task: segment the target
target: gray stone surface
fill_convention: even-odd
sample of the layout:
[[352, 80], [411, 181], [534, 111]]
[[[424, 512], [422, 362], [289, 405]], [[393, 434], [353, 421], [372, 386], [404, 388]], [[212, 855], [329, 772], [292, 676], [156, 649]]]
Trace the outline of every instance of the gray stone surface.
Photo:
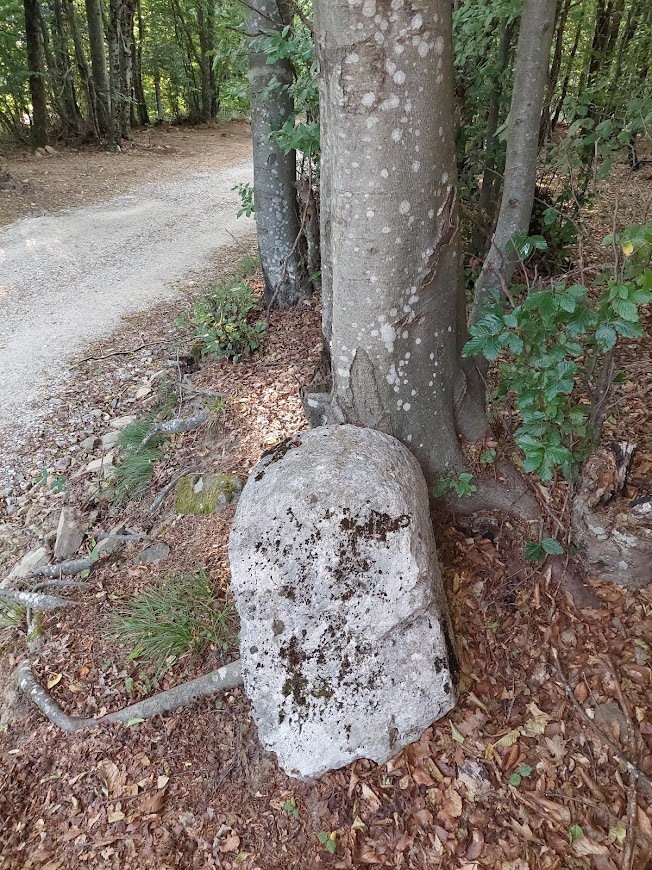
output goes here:
[[23, 579], [29, 577], [39, 568], [49, 563], [49, 555], [46, 548], [42, 547], [29, 552], [25, 555], [22, 558], [12, 570], [7, 579]]
[[78, 512], [73, 507], [64, 507], [61, 511], [58, 524], [54, 552], [55, 560], [59, 561], [67, 559], [76, 554], [84, 538], [87, 529], [87, 525], [82, 519]]
[[457, 667], [430, 519], [426, 484], [416, 460], [397, 440], [373, 430], [342, 426], [313, 429], [281, 444], [255, 467], [240, 497], [230, 541], [232, 588], [241, 620], [241, 650], [244, 680], [263, 745], [277, 754], [281, 765], [290, 775], [310, 779], [363, 757], [384, 763], [455, 705]]

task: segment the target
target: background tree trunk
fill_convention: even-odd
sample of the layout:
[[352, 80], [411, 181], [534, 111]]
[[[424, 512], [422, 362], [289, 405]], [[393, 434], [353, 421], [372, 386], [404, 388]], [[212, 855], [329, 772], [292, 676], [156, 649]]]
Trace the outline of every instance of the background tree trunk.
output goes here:
[[[280, 307], [291, 305], [310, 294], [311, 288], [303, 259], [297, 203], [296, 176], [296, 151], [290, 151], [287, 155], [276, 142], [270, 140], [270, 135], [281, 128], [287, 121], [293, 119], [294, 111], [292, 100], [286, 89], [293, 81], [292, 69], [287, 59], [268, 63], [265, 53], [249, 50], [249, 78], [251, 90], [251, 116], [254, 169], [254, 194], [258, 240], [263, 272], [265, 277], [265, 297], [268, 304], [273, 302]], [[279, 10], [283, 6], [275, 0], [251, 0], [246, 10], [247, 29], [250, 35], [257, 35], [273, 29], [280, 30], [289, 21]], [[273, 79], [285, 87], [268, 92], [268, 88]]]
[[528, 231], [534, 201], [540, 126], [555, 19], [556, 0], [526, 0], [521, 21], [516, 57], [514, 85], [508, 124], [508, 134], [504, 184], [499, 215], [491, 246], [475, 289], [475, 301], [472, 320], [479, 317], [492, 294], [500, 290], [502, 283], [509, 284], [518, 259], [511, 243], [515, 237]]
[[97, 124], [102, 135], [108, 135], [111, 117], [109, 76], [106, 55], [101, 0], [85, 0], [90, 48], [91, 62], [97, 110]]
[[27, 58], [29, 70], [29, 85], [32, 104], [31, 127], [32, 147], [43, 147], [48, 144], [48, 134], [47, 130], [48, 122], [44, 73], [43, 55], [40, 37], [40, 9], [38, 0], [24, 0], [25, 27], [26, 37]]
[[98, 117], [97, 97], [95, 91], [94, 83], [77, 25], [73, 0], [64, 0], [64, 11], [73, 43], [78, 72], [86, 90], [89, 118], [95, 138], [100, 139], [101, 134]]
[[331, 204], [324, 207], [324, 251], [332, 293], [332, 351], [333, 391], [327, 419], [378, 428], [402, 440], [417, 456], [430, 482], [440, 473], [455, 475], [464, 465], [458, 442], [455, 415], [455, 389], [462, 375], [458, 360], [458, 231], [453, 113], [451, 8], [447, 0], [416, 0], [382, 12], [380, 25], [364, 6], [353, 7], [347, 0], [325, 0], [316, 5], [316, 30], [323, 81], [322, 120], [323, 149], [322, 180]]

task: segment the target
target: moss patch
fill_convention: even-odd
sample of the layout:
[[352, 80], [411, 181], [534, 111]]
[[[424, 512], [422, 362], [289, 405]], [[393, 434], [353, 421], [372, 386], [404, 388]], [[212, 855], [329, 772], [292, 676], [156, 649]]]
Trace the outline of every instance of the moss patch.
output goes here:
[[208, 515], [222, 511], [238, 496], [242, 488], [242, 484], [239, 478], [233, 475], [219, 474], [207, 474], [203, 475], [192, 475], [181, 478], [175, 487], [175, 512], [180, 515]]

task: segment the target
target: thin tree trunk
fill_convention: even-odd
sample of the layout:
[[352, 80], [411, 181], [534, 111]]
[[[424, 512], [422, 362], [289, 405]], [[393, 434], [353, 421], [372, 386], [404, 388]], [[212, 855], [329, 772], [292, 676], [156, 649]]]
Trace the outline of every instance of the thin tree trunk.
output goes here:
[[564, 0], [564, 4], [559, 11], [556, 26], [555, 48], [548, 76], [546, 91], [546, 96], [543, 107], [540, 137], [540, 144], [542, 145], [549, 140], [553, 132], [551, 108], [560, 73], [563, 53], [563, 41], [571, 5], [571, 0]]
[[77, 26], [73, 0], [64, 0], [64, 11], [73, 42], [75, 57], [80, 78], [85, 85], [89, 113], [89, 117], [95, 138], [99, 139], [101, 135], [98, 117], [97, 99], [94, 82]]
[[108, 135], [111, 123], [111, 110], [109, 77], [104, 36], [104, 26], [102, 13], [101, 0], [85, 0], [92, 70], [97, 111], [97, 124], [102, 135]]
[[526, 0], [522, 18], [517, 49], [515, 76], [508, 126], [507, 149], [504, 185], [499, 216], [489, 252], [476, 285], [472, 320], [478, 319], [492, 296], [510, 282], [518, 260], [512, 244], [515, 237], [528, 231], [534, 201], [540, 124], [554, 27], [556, 0]]
[[134, 47], [133, 56], [134, 82], [134, 94], [137, 111], [137, 123], [141, 126], [149, 125], [150, 121], [145, 96], [142, 75], [142, 50], [144, 39], [144, 25], [140, 0], [137, 0], [136, 8], [137, 12], [137, 25], [138, 39], [133, 42]]
[[485, 139], [485, 151], [483, 177], [479, 200], [479, 219], [485, 229], [483, 234], [478, 227], [474, 232], [471, 248], [474, 255], [479, 256], [486, 251], [487, 244], [491, 237], [496, 217], [495, 211], [500, 179], [496, 171], [498, 143], [496, 136], [499, 124], [501, 102], [503, 90], [502, 82], [507, 70], [514, 29], [514, 22], [506, 20], [503, 25], [499, 48], [497, 70], [487, 115]]
[[[199, 44], [200, 46], [199, 55], [201, 78], [201, 120], [205, 123], [209, 121], [211, 117], [211, 76], [210, 72], [211, 64], [211, 58], [209, 53], [212, 47], [209, 42], [208, 31], [208, 16], [204, 4], [204, 0], [200, 0], [197, 7], [197, 21], [199, 36]], [[208, 6], [212, 0], [208, 0]]]
[[[282, 307], [294, 304], [309, 294], [311, 289], [304, 262], [297, 203], [296, 176], [296, 151], [285, 154], [279, 144], [271, 139], [271, 135], [294, 117], [294, 106], [287, 89], [293, 81], [292, 68], [287, 60], [277, 60], [270, 64], [265, 53], [249, 50], [249, 78], [251, 89], [251, 116], [254, 166], [254, 195], [258, 241], [265, 282], [265, 297], [268, 305], [275, 304]], [[287, 21], [277, 0], [252, 0], [246, 10], [247, 30], [254, 35], [274, 29], [280, 31]], [[283, 87], [268, 91], [273, 78]]]
[[578, 49], [584, 21], [585, 11], [583, 6], [581, 15], [576, 28], [573, 44], [568, 59], [565, 73], [560, 95], [551, 120], [551, 129], [554, 130], [558, 123], [564, 104], [567, 95], [571, 77], [573, 71], [575, 59]]
[[121, 94], [120, 88], [121, 84], [120, 51], [119, 42], [121, 38], [120, 29], [120, 10], [121, 4], [120, 0], [110, 0], [108, 20], [108, 42], [110, 93], [110, 104], [111, 110], [108, 137], [109, 145], [114, 148], [119, 148], [121, 137], [121, 116], [120, 112]]
[[156, 114], [157, 122], [162, 122], [164, 118], [161, 93], [160, 70], [156, 68], [153, 75], [154, 77], [155, 99], [156, 107]]
[[31, 126], [32, 147], [43, 147], [48, 144], [48, 123], [44, 74], [43, 53], [40, 38], [40, 9], [38, 0], [24, 0], [24, 6], [27, 58], [29, 70], [29, 85], [32, 105]]
[[132, 54], [135, 5], [135, 0], [123, 0], [120, 4], [119, 39], [119, 63], [121, 96], [119, 117], [120, 121], [120, 132], [123, 139], [129, 139], [131, 135], [131, 108], [133, 100], [133, 71]]
[[73, 74], [73, 67], [68, 50], [68, 37], [65, 18], [63, 13], [61, 0], [51, 0], [51, 6], [54, 17], [53, 35], [57, 70], [60, 78], [62, 99], [65, 107], [70, 134], [76, 135], [85, 128], [86, 124], [77, 102]]

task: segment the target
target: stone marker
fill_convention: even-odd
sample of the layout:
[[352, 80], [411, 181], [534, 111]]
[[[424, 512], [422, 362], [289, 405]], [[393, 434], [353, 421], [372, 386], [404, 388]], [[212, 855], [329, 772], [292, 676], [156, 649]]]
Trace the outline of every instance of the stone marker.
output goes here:
[[283, 769], [294, 777], [313, 778], [363, 757], [384, 763], [455, 705], [457, 666], [429, 512], [427, 486], [416, 460], [397, 440], [376, 431], [349, 426], [316, 428], [287, 440], [263, 458], [252, 473], [240, 497], [229, 546], [233, 592], [241, 620], [241, 648], [244, 682], [263, 745], [276, 753]]

